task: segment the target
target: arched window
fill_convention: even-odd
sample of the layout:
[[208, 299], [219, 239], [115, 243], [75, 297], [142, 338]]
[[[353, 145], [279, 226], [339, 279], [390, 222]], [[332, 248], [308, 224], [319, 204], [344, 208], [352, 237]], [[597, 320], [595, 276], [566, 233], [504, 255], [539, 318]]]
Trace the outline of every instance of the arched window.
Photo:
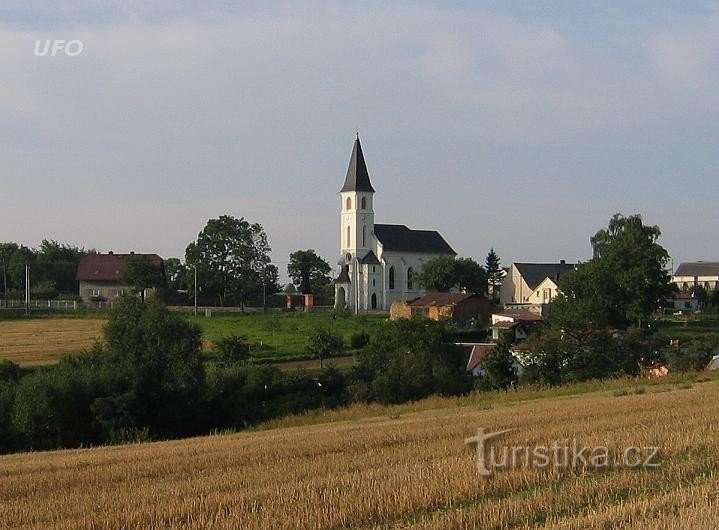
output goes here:
[[371, 308], [373, 309], [377, 309], [377, 297], [375, 293], [373, 293], [371, 297]]
[[365, 247], [366, 241], [366, 227], [367, 226], [363, 225], [362, 232], [362, 247]]
[[366, 209], [366, 197], [362, 197], [361, 202], [361, 209]]
[[347, 211], [351, 210], [351, 198], [349, 197], [347, 197], [346, 202], [346, 209]]
[[395, 271], [393, 266], [391, 267], [390, 267], [388, 275], [389, 275], [389, 279], [388, 281], [389, 285], [389, 289], [392, 290], [395, 288]]
[[414, 272], [412, 267], [409, 267], [407, 271], [407, 289], [412, 291], [413, 287], [413, 278]]
[[349, 248], [350, 248], [351, 244], [350, 235], [350, 226], [347, 226], [346, 231], [346, 247]]

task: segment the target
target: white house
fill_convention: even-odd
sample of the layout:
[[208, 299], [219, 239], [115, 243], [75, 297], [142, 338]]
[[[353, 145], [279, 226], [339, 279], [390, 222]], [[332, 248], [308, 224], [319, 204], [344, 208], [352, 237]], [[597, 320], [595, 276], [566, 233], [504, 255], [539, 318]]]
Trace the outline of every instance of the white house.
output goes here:
[[358, 136], [355, 141], [344, 184], [340, 192], [340, 247], [339, 274], [335, 281], [335, 308], [346, 307], [354, 313], [373, 310], [388, 310], [393, 301], [400, 300], [410, 300], [426, 294], [416, 282], [415, 275], [427, 261], [435, 257], [444, 255], [455, 256], [455, 252], [438, 232], [426, 230], [413, 230], [404, 225], [378, 224], [374, 223], [374, 189], [370, 181], [360, 142]]
[[558, 286], [560, 277], [575, 268], [575, 264], [567, 264], [563, 259], [558, 263], [513, 263], [505, 276], [500, 291], [500, 303], [505, 307], [515, 307], [522, 306], [526, 309], [541, 313], [544, 306], [550, 302], [559, 293]]
[[716, 289], [719, 285], [719, 262], [711, 262], [700, 261], [696, 262], [685, 262], [681, 263], [672, 276], [672, 282], [677, 285], [680, 291], [687, 291], [694, 287], [699, 286], [703, 287], [708, 291]]

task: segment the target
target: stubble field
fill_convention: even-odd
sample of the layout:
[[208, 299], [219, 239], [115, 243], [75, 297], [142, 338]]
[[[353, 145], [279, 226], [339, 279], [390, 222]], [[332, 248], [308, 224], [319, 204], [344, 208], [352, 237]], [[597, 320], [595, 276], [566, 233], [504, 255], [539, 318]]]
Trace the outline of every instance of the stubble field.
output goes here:
[[[453, 400], [433, 398], [426, 403], [385, 409], [370, 407], [327, 413], [324, 418], [310, 419], [329, 423], [132, 446], [0, 456], [0, 528], [235, 528], [254, 529], [289, 528], [325, 529], [336, 528], [712, 528], [719, 517], [719, 380], [691, 384], [665, 383], [573, 396], [536, 398], [541, 394], [526, 392], [488, 402], [486, 394]], [[491, 430], [516, 429], [491, 443], [496, 447], [549, 445], [575, 439], [582, 445], [607, 447], [618, 454], [626, 447], [661, 447], [657, 468], [559, 466], [501, 469], [486, 477], [478, 475], [475, 451], [463, 442], [481, 427]], [[342, 421], [353, 414], [362, 419]]]
[[0, 320], [0, 359], [8, 359], [23, 366], [35, 366], [55, 363], [64, 355], [70, 353], [76, 353], [92, 346], [97, 339], [101, 337], [102, 330], [105, 320], [96, 318], [34, 318], [32, 319]]

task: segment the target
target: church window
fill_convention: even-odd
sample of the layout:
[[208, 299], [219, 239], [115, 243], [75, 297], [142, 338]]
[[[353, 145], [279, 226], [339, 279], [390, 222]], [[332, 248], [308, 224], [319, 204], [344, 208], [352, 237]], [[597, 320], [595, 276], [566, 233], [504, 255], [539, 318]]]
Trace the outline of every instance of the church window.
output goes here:
[[362, 232], [362, 246], [365, 247], [366, 235], [366, 226], [363, 225]]
[[364, 197], [362, 197], [361, 202], [361, 209], [366, 209], [366, 198]]
[[377, 297], [375, 293], [373, 293], [371, 297], [371, 308], [373, 309], [377, 309]]
[[392, 290], [395, 288], [395, 271], [394, 267], [390, 267], [388, 275], [389, 275], [389, 289]]
[[351, 244], [350, 233], [350, 226], [347, 226], [346, 231], [346, 244], [347, 248], [350, 248]]
[[351, 210], [351, 198], [349, 197], [347, 197], [346, 202], [346, 209], [347, 211]]
[[407, 271], [407, 289], [409, 290], [413, 289], [413, 278], [414, 272], [412, 267], [409, 267]]

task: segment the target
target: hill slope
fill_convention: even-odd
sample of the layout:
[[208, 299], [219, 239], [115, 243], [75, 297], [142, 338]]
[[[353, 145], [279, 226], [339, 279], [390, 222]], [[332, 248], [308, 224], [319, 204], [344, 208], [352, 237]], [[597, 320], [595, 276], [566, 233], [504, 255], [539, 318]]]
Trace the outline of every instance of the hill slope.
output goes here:
[[[656, 528], [661, 526], [710, 527], [719, 515], [716, 480], [719, 464], [718, 382], [712, 381], [690, 385], [651, 385], [634, 393], [608, 392], [503, 403], [490, 408], [485, 402], [443, 400], [444, 408], [398, 415], [395, 408], [386, 415], [365, 419], [132, 446], [0, 456], [0, 527], [53, 528], [337, 528], [341, 527], [388, 528], [526, 527], [597, 528], [619, 527]], [[625, 446], [661, 446], [657, 468], [525, 467], [495, 470], [488, 478], [478, 475], [475, 450], [463, 441], [481, 426], [489, 430], [516, 429], [492, 443], [495, 447], [534, 446], [575, 438], [584, 446], [606, 446], [619, 454]]]

